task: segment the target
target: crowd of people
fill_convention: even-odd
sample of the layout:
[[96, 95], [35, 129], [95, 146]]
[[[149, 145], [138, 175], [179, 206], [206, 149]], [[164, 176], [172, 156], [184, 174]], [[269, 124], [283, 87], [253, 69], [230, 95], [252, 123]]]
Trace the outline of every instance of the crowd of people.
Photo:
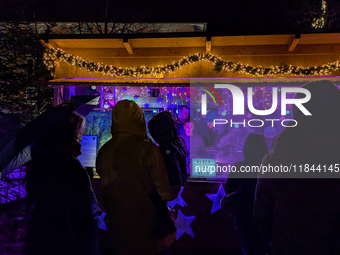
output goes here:
[[[149, 121], [148, 128], [157, 145], [150, 141], [146, 135], [146, 121], [142, 110], [134, 101], [124, 100], [118, 102], [112, 109], [111, 139], [99, 151], [95, 170], [100, 174], [103, 199], [106, 212], [107, 240], [111, 240], [112, 254], [169, 254], [169, 247], [176, 239], [176, 229], [173, 216], [166, 202], [175, 199], [188, 179], [187, 167], [191, 165], [187, 153], [200, 157], [210, 149], [213, 139], [212, 122], [217, 112], [212, 112], [195, 123], [189, 116], [189, 107], [183, 106], [179, 107], [177, 121], [170, 112], [161, 112]], [[230, 207], [235, 217], [235, 225], [243, 250], [243, 254], [288, 254], [340, 254], [340, 180], [336, 178], [322, 179], [267, 178], [256, 174], [244, 178], [236, 173], [230, 175], [225, 185], [226, 197], [221, 200], [222, 208], [229, 212]], [[77, 158], [80, 153], [80, 143], [84, 120], [72, 112], [48, 134], [40, 138], [32, 147], [32, 160], [26, 177], [28, 233], [25, 248], [25, 254], [45, 255], [62, 254], [101, 254], [98, 233], [98, 217], [101, 213], [94, 194], [89, 177]], [[236, 167], [266, 164], [278, 165], [283, 164], [335, 164], [340, 154], [340, 134], [338, 130], [340, 122], [340, 90], [330, 82], [311, 82], [304, 87], [312, 93], [312, 98], [305, 106], [312, 112], [313, 116], [304, 116], [297, 108], [293, 108], [294, 116], [299, 124], [296, 128], [285, 128], [275, 141], [272, 151], [268, 153], [268, 149], [263, 135], [253, 133], [249, 134], [243, 148], [244, 159], [236, 163]], [[196, 125], [197, 133], [193, 131]]]

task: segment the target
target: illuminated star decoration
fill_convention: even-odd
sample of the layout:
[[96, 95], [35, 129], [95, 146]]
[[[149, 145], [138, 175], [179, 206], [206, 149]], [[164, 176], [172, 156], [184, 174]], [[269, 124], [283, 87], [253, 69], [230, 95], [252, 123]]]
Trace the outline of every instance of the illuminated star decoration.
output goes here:
[[186, 217], [178, 208], [178, 213], [177, 218], [175, 222], [175, 225], [177, 229], [177, 235], [176, 240], [177, 240], [185, 233], [186, 233], [192, 237], [194, 237], [194, 234], [192, 229], [190, 225], [192, 223], [196, 216], [190, 216]]
[[98, 228], [102, 229], [106, 231], [107, 229], [106, 225], [104, 221], [104, 220], [106, 213], [102, 213], [102, 214], [98, 216]]
[[223, 188], [222, 184], [220, 184], [220, 186], [216, 194], [205, 194], [213, 203], [213, 204], [211, 211], [211, 215], [220, 209], [221, 209], [220, 202], [221, 200], [226, 194]]
[[186, 206], [187, 205], [183, 198], [181, 196], [182, 192], [184, 188], [185, 187], [181, 187], [181, 189], [178, 196], [177, 195], [176, 199], [173, 200], [168, 202], [168, 204], [171, 208], [175, 208], [173, 207], [177, 204], [181, 206], [182, 207]]

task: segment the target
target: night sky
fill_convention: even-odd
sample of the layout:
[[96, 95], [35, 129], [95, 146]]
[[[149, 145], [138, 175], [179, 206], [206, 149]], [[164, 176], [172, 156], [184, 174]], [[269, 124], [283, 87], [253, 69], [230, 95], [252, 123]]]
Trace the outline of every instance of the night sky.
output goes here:
[[[47, 21], [103, 21], [105, 20], [113, 22], [208, 22], [208, 30], [215, 34], [233, 35], [252, 34], [267, 34], [312, 32], [310, 24], [304, 20], [311, 15], [310, 14], [320, 10], [319, 6], [322, 0], [303, 0], [299, 1], [293, 0], [251, 0], [217, 0], [213, 1], [209, 0], [175, 0], [171, 1], [141, 0], [126, 0], [122, 1], [106, 0], [75, 0], [71, 1], [67, 0], [0, 0], [0, 20], [26, 20]], [[337, 12], [340, 2], [335, 0], [327, 0], [330, 15], [340, 16]], [[332, 31], [338, 28], [333, 24]]]

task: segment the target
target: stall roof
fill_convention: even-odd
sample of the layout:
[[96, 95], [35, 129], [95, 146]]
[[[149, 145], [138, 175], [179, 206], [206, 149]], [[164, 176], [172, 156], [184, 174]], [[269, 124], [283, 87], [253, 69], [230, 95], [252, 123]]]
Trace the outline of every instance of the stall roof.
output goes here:
[[[312, 81], [317, 81], [321, 79], [326, 79], [332, 81], [336, 85], [340, 85], [340, 76], [324, 76], [322, 77], [293, 77], [265, 78], [267, 77], [259, 78], [246, 78], [232, 79], [229, 77], [219, 77], [215, 79], [213, 78], [188, 79], [164, 80], [160, 83], [157, 79], [153, 80], [151, 79], [147, 79], [143, 81], [135, 79], [136, 80], [128, 79], [128, 86], [141, 86], [160, 87], [158, 86], [167, 87], [190, 87], [190, 80], [195, 82], [210, 83], [220, 83], [218, 82], [236, 84], [239, 86], [259, 86], [260, 83], [262, 87], [263, 86], [277, 86], [279, 83], [285, 86], [299, 86]], [[67, 86], [71, 85], [84, 86], [125, 86], [127, 85], [126, 81], [118, 79], [78, 79], [57, 79], [49, 81], [48, 83], [50, 86], [59, 85]], [[39, 82], [39, 81], [35, 84], [47, 84], [44, 82]]]
[[[336, 62], [340, 59], [340, 33], [287, 34], [230, 36], [220, 35], [212, 35], [206, 32], [194, 32], [184, 33], [168, 33], [123, 34], [103, 35], [99, 34], [89, 35], [45, 35], [40, 37], [42, 43], [49, 48], [60, 48], [68, 54], [80, 57], [85, 60], [105, 65], [126, 68], [134, 68], [142, 66], [155, 67], [162, 65], [167, 65], [179, 60], [184, 57], [197, 53], [211, 53], [224, 60], [236, 63], [240, 62], [254, 66], [272, 66], [284, 63], [288, 65], [303, 66], [321, 66]], [[212, 61], [203, 61], [199, 63], [190, 64], [171, 74], [166, 73], [156, 76], [146, 75], [141, 78], [123, 77], [111, 77], [100, 73], [96, 73], [73, 66], [65, 62], [59, 64], [55, 74], [55, 79], [48, 83], [53, 84], [62, 84], [90, 85], [94, 83], [98, 84], [139, 86], [148, 84], [164, 86], [188, 86], [192, 78], [220, 78], [231, 79], [235, 83], [250, 83], [259, 82], [263, 83], [284, 82], [319, 79], [311, 77], [288, 77], [291, 75], [280, 75], [283, 77], [265, 77], [259, 78], [246, 74], [224, 71], [215, 73]], [[340, 71], [336, 71], [322, 75], [333, 80], [339, 80]]]
[[206, 47], [206, 41], [211, 41], [211, 46], [244, 46], [267, 45], [290, 45], [295, 39], [299, 45], [308, 44], [340, 44], [340, 33], [324, 33], [302, 34], [256, 35], [228, 36], [219, 35], [215, 36], [202, 32], [196, 33], [167, 33], [123, 34], [101, 35], [100, 34], [88, 35], [56, 35], [40, 36], [41, 40], [45, 45], [50, 47], [71, 48], [125, 48], [123, 44], [123, 40], [129, 40], [135, 48], [179, 47]]

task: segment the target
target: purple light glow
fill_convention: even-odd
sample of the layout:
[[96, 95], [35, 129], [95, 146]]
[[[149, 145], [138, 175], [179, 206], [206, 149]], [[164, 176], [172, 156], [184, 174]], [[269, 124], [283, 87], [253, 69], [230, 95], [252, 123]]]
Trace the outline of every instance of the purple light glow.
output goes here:
[[[257, 80], [266, 79], [314, 79], [318, 78], [319, 79], [331, 79], [340, 78], [340, 76], [301, 76], [297, 77], [294, 76], [290, 77], [263, 77], [259, 78], [251, 77], [203, 77], [193, 78], [187, 77], [183, 78], [177, 77], [179, 78], [162, 78], [165, 80], [174, 80], [179, 79], [186, 80], [190, 79], [199, 80], [206, 79], [211, 80], [232, 79], [234, 80], [249, 79]], [[124, 80], [135, 79], [135, 78], [122, 78], [118, 77], [114, 78], [67, 78], [63, 77], [59, 79], [63, 79], [82, 80], [113, 80], [120, 79]], [[137, 78], [139, 80], [155, 80], [159, 78], [157, 78]]]

